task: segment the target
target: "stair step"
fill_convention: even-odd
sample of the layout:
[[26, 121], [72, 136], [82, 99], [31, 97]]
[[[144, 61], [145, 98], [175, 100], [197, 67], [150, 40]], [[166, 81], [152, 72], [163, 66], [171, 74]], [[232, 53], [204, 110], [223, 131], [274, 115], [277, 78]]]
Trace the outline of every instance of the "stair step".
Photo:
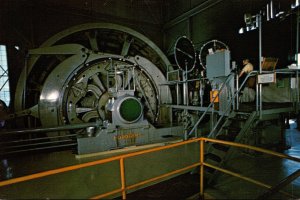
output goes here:
[[232, 140], [230, 141], [234, 141], [237, 136], [238, 134], [239, 136], [240, 131], [236, 132], [233, 132], [227, 133], [227, 136]]
[[230, 147], [228, 145], [224, 145], [215, 143], [216, 144], [212, 144], [212, 146], [216, 149], [226, 152], [227, 152]]
[[237, 134], [233, 134], [229, 135], [219, 134], [221, 135], [217, 135], [216, 138], [216, 139], [220, 140], [229, 141], [234, 141], [234, 139], [235, 139]]
[[[213, 173], [216, 171], [214, 169], [206, 167], [204, 171], [204, 178], [206, 181], [207, 184], [210, 180], [212, 176], [213, 178]], [[212, 171], [207, 171], [210, 170]]]
[[205, 163], [211, 164], [211, 165], [215, 166], [219, 166], [220, 162], [215, 161], [210, 159], [205, 159]]
[[220, 150], [216, 148], [211, 148], [209, 152], [218, 156], [223, 159], [224, 157], [225, 155], [226, 157], [227, 151]]
[[216, 170], [214, 169], [209, 167], [205, 167], [205, 171], [204, 169], [205, 172], [204, 177], [208, 179], [210, 179], [210, 178]]
[[240, 120], [240, 121], [244, 121], [248, 119], [249, 115], [233, 115], [235, 116], [230, 116], [229, 119]]
[[205, 154], [205, 160], [210, 159], [217, 162], [221, 162], [222, 161], [222, 157], [221, 159], [220, 156], [217, 155], [212, 153], [209, 153]]
[[246, 120], [238, 118], [229, 118], [228, 121], [232, 123], [244, 123]]
[[230, 125], [232, 126], [224, 126], [223, 129], [236, 132], [238, 132], [242, 129], [239, 127], [234, 126]]
[[212, 185], [216, 184], [215, 183], [213, 179], [215, 177], [215, 173], [219, 172], [218, 171], [212, 168], [206, 167], [204, 171], [204, 179], [205, 179], [207, 184]]
[[[248, 126], [250, 120], [254, 119], [253, 117], [255, 113], [250, 114], [241, 114], [231, 113], [227, 119], [222, 121], [217, 124], [220, 126], [214, 129], [219, 131], [215, 131], [213, 137], [219, 140], [227, 141], [232, 142], [237, 141], [235, 140], [240, 139], [239, 134], [244, 134], [246, 126]], [[217, 167], [221, 167], [227, 162], [230, 155], [234, 151], [231, 151], [230, 146], [222, 144], [216, 143], [210, 143], [205, 149], [207, 153], [205, 155], [205, 162], [212, 165]], [[215, 179], [219, 172], [213, 168], [205, 167], [205, 176], [209, 181], [210, 184]]]

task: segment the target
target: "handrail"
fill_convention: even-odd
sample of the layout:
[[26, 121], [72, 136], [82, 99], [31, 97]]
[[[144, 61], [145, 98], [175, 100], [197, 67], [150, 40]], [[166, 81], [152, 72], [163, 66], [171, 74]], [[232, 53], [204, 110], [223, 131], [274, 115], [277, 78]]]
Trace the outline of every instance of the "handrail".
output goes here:
[[[225, 115], [230, 111], [230, 107], [229, 107], [236, 99], [241, 90], [246, 83], [249, 78], [255, 76], [260, 73], [257, 71], [252, 71], [247, 74], [247, 75], [245, 79], [239, 87], [237, 91], [235, 91], [233, 96], [228, 103], [227, 103], [225, 112], [222, 112], [220, 117], [208, 135], [209, 138], [214, 132], [217, 127]], [[197, 127], [204, 118], [208, 111], [213, 107], [215, 99], [216, 99], [223, 90], [230, 79], [233, 77], [231, 73], [227, 78], [217, 94], [211, 101], [202, 114], [191, 130], [189, 132], [187, 135], [190, 136], [195, 131]], [[262, 99], [258, 97], [258, 87], [259, 83], [256, 83], [256, 107], [257, 115], [261, 116], [262, 112]], [[275, 71], [273, 72], [280, 73], [295, 73], [296, 71], [296, 75], [298, 74], [298, 70], [291, 72], [290, 71], [286, 72], [282, 71]], [[266, 71], [262, 71], [262, 73], [267, 73]], [[299, 102], [299, 96], [296, 101]]]
[[[218, 126], [221, 121], [225, 115], [229, 113], [230, 109], [229, 105], [233, 104], [232, 103], [238, 95], [241, 90], [246, 83], [249, 78], [258, 74], [258, 71], [250, 71], [252, 72], [248, 73], [245, 79], [242, 83], [240, 87], [238, 89], [234, 94], [230, 101], [227, 103], [225, 113], [224, 111], [218, 120], [215, 125], [210, 132], [207, 137], [211, 137], [214, 133], [215, 130]], [[258, 110], [258, 105], [262, 105], [261, 104], [262, 100], [261, 98], [256, 98], [256, 111], [258, 112], [257, 115], [261, 115], [262, 110], [261, 106], [259, 107], [260, 109]], [[266, 73], [265, 71], [262, 73]], [[258, 85], [258, 83], [255, 84]], [[277, 72], [280, 73], [282, 72]], [[257, 94], [257, 91], [256, 92]], [[258, 97], [258, 94], [257, 95]]]
[[225, 86], [233, 76], [232, 77], [232, 72], [231, 74], [227, 76], [227, 78], [224, 83], [221, 87], [219, 91], [218, 91], [216, 96], [213, 97], [210, 103], [206, 108], [206, 109], [202, 114], [201, 116], [195, 124], [188, 134], [189, 137], [195, 130], [206, 114], [210, 108], [212, 108], [216, 99], [220, 96], [219, 95], [221, 92], [225, 87]]
[[240, 89], [236, 92], [240, 92], [241, 88], [244, 86], [248, 79], [248, 78], [258, 74], [258, 71], [252, 71], [250, 72], [249, 72], [244, 80], [239, 88]]
[[[244, 80], [237, 90], [234, 94], [230, 101], [227, 103], [225, 112], [223, 112], [221, 116], [209, 134], [208, 137], [210, 137], [221, 121], [224, 116], [230, 111], [229, 106], [237, 97], [243, 87], [246, 83], [249, 78], [259, 74], [259, 72], [257, 71], [253, 71], [249, 72]], [[258, 88], [257, 86], [260, 84], [256, 83], [256, 91], [257, 96], [256, 101], [256, 110], [258, 115], [261, 116], [262, 110], [262, 99], [260, 98], [258, 98]], [[294, 70], [292, 71], [288, 70], [288, 71], [279, 70], [276, 70], [271, 72], [282, 73], [282, 74], [284, 73], [295, 74], [298, 79], [298, 70]], [[297, 86], [297, 103], [299, 103], [299, 97], [298, 84], [296, 84]], [[270, 71], [262, 71], [262, 75], [264, 73], [270, 73]], [[261, 92], [260, 93], [261, 95]], [[238, 110], [238, 107], [237, 108]]]
[[[227, 102], [225, 113], [224, 111], [213, 128], [210, 132], [208, 136], [209, 137], [213, 134], [215, 130], [223, 118], [230, 110], [230, 106], [238, 95], [241, 89], [245, 84], [249, 77], [251, 77], [259, 73], [257, 72], [259, 71], [250, 71], [252, 72], [248, 73], [245, 79], [240, 86], [228, 103]], [[203, 119], [205, 115], [208, 111], [213, 105], [215, 100], [219, 95], [225, 87], [225, 86], [233, 76], [230, 76], [233, 74], [231, 73], [227, 78], [217, 94], [212, 100], [211, 102], [206, 109], [202, 114], [198, 121], [196, 122], [194, 126], [188, 134], [189, 137], [193, 132], [194, 132], [196, 128]]]
[[218, 126], [219, 124], [222, 120], [225, 115], [229, 113], [230, 109], [230, 106], [235, 99], [239, 93], [241, 89], [244, 85], [249, 77], [257, 74], [259, 72], [255, 71], [253, 71], [248, 74], [247, 75], [245, 79], [242, 83], [240, 87], [234, 94], [230, 101], [227, 103], [225, 113], [224, 111], [218, 120], [215, 125], [210, 132], [207, 137], [212, 137], [212, 134], [213, 136], [215, 130]]
[[[242, 83], [240, 87], [239, 87], [237, 92], [236, 90], [236, 94], [234, 98], [238, 95], [243, 87], [246, 83], [250, 77], [257, 75], [259, 72], [257, 71], [252, 71], [248, 73], [245, 79]], [[259, 99], [261, 102], [261, 99], [256, 98], [256, 111], [258, 111], [258, 110], [259, 101], [258, 103]], [[256, 94], [258, 93], [258, 83], [256, 83]], [[237, 109], [239, 109], [238, 106]], [[256, 95], [257, 96], [258, 98], [258, 95]]]
[[[291, 74], [296, 76], [296, 96], [297, 96], [296, 100], [294, 99], [290, 99], [293, 103], [294, 109], [296, 113], [298, 113], [299, 101], [299, 69], [291, 69], [285, 68], [287, 69], [278, 69], [271, 71], [261, 71], [261, 74], [273, 73], [280, 74]], [[259, 105], [259, 115], [261, 119], [262, 109], [262, 91], [259, 91], [260, 98], [258, 103], [258, 98], [257, 99], [256, 107], [257, 106]], [[260, 87], [260, 90], [262, 90], [262, 87]], [[258, 107], [256, 110], [258, 111]], [[256, 85], [258, 85], [257, 83]], [[256, 96], [258, 97], [258, 95]], [[295, 104], [296, 102], [296, 106]], [[258, 90], [258, 87], [257, 88]]]
[[287, 177], [278, 184], [269, 189], [269, 190], [257, 198], [259, 200], [269, 199], [272, 195], [285, 186], [289, 184], [294, 180], [298, 178], [300, 175], [300, 169], [299, 169]]
[[[233, 146], [240, 148], [245, 148], [283, 158], [295, 161], [300, 163], [300, 158], [298, 158], [287, 155], [269, 150], [244, 144], [238, 143], [219, 140], [207, 138], [196, 138], [172, 144], [166, 146], [158, 147], [152, 149], [148, 149], [123, 155], [116, 156], [109, 158], [104, 159], [71, 166], [61, 168], [38, 173], [17, 178], [6, 180], [0, 182], [0, 187], [35, 179], [47, 176], [61, 173], [66, 172], [97, 165], [119, 160], [120, 165], [121, 187], [112, 191], [99, 195], [92, 197], [92, 199], [97, 199], [107, 197], [118, 193], [122, 193], [122, 198], [126, 200], [126, 191], [148, 183], [159, 180], [163, 178], [189, 170], [190, 170], [200, 165], [200, 194], [203, 198], [204, 190], [204, 176], [204, 167], [208, 167], [213, 168], [220, 171], [237, 177], [260, 186], [261, 186], [271, 190], [272, 186], [231, 171], [217, 167], [208, 163], [204, 162], [204, 146], [205, 142], [210, 142]], [[184, 167], [164, 174], [126, 187], [125, 171], [124, 166], [124, 160], [127, 158], [172, 148], [193, 143], [197, 143], [195, 142], [200, 142], [200, 149], [199, 147], [200, 155], [199, 162]], [[287, 193], [282, 191], [280, 192], [286, 195], [290, 195]]]
[[[280, 153], [266, 149], [261, 148], [240, 143], [226, 141], [213, 139], [209, 138], [202, 138], [203, 141], [200, 142], [210, 142], [215, 143], [232, 146], [239, 148], [244, 148], [259, 152], [286, 159], [294, 161], [300, 163], [300, 158], [295, 157]], [[273, 187], [267, 184], [263, 183], [259, 181], [242, 175], [238, 173], [233, 172], [210, 164], [208, 163], [203, 162], [203, 165], [210, 168], [220, 171], [229, 175], [231, 175], [241, 179], [257, 185], [269, 189], [267, 190], [271, 190]], [[279, 192], [290, 197], [295, 198], [294, 196], [290, 194], [280, 190]], [[200, 195], [203, 194], [204, 193], [200, 193]], [[298, 169], [297, 171], [294, 173], [297, 173]], [[199, 152], [202, 153], [204, 152]]]
[[144, 154], [158, 151], [175, 147], [195, 142], [197, 142], [197, 140], [187, 140], [182, 142], [173, 144], [166, 146], [149, 149], [131, 153], [124, 155], [115, 156], [113, 157], [95, 161], [85, 163], [66, 167], [56, 169], [38, 173], [17, 178], [7, 180], [3, 181], [0, 182], [0, 187], [3, 186], [21, 182], [34, 179], [43, 177], [69, 171], [77, 170], [79, 169], [97, 165], [106, 163], [119, 160], [119, 159], [132, 157]]

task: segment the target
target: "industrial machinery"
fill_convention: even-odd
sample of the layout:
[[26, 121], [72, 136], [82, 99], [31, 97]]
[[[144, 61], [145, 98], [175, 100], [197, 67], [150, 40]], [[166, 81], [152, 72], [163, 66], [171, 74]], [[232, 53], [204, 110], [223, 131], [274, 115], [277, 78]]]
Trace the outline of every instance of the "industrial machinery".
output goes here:
[[183, 132], [182, 126], [170, 126], [170, 117], [167, 109], [163, 108], [161, 104], [172, 104], [172, 98], [170, 89], [167, 85], [163, 85], [166, 81], [164, 73], [170, 65], [169, 61], [154, 43], [144, 36], [129, 28], [113, 24], [95, 23], [76, 26], [55, 35], [48, 40], [39, 48], [30, 50], [26, 64], [17, 84], [14, 106], [16, 112], [7, 117], [24, 123], [23, 128], [30, 128], [20, 133], [34, 133], [38, 139], [41, 135], [34, 132], [44, 132], [43, 139], [48, 139], [47, 143], [52, 143], [56, 146], [69, 145], [76, 145], [78, 154], [89, 153], [108, 150], [128, 146], [180, 139]]
[[[226, 44], [217, 40], [206, 42], [201, 48], [198, 57], [191, 41], [185, 36], [178, 38], [174, 46], [174, 53], [176, 65], [172, 65], [161, 50], [147, 38], [134, 30], [119, 25], [103, 23], [93, 23], [72, 27], [55, 35], [45, 42], [38, 48], [29, 51], [25, 66], [16, 85], [16, 92], [14, 100], [15, 112], [6, 116], [5, 121], [14, 121], [21, 130], [3, 130], [0, 134], [8, 142], [3, 144], [1, 150], [2, 154], [42, 149], [74, 146], [78, 154], [92, 153], [136, 145], [183, 140], [201, 136], [223, 139], [232, 141], [250, 143], [258, 145], [284, 143], [282, 118], [285, 114], [295, 110], [290, 106], [264, 113], [262, 107], [257, 105], [264, 100], [257, 98], [251, 109], [245, 110], [238, 100], [240, 90], [237, 82], [235, 62], [231, 62], [230, 50]], [[264, 130], [276, 130], [275, 136], [268, 136]], [[207, 155], [213, 155], [214, 148], [210, 147]], [[217, 147], [218, 150], [228, 152], [227, 148]], [[221, 163], [222, 158], [211, 157]], [[198, 58], [202, 67], [196, 66]], [[258, 72], [252, 72], [256, 76]], [[289, 98], [287, 102], [293, 101]]]

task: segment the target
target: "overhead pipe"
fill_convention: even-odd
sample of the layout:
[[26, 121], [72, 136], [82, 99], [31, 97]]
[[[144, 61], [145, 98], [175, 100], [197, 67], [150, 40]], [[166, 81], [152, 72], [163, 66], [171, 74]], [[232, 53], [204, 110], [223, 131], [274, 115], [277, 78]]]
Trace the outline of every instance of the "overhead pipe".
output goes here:
[[225, 0], [208, 0], [204, 2], [195, 7], [179, 16], [170, 21], [166, 23], [163, 27], [164, 30], [169, 29], [171, 28], [177, 24], [186, 20], [193, 16], [206, 10], [212, 7]]

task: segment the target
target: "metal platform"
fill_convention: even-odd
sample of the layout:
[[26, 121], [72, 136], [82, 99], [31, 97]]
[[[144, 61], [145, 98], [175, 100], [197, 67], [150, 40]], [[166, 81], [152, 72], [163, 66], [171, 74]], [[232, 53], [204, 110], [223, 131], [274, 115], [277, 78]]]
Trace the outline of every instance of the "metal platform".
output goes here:
[[[273, 113], [275, 110], [275, 113], [281, 112], [289, 112], [294, 111], [293, 104], [291, 103], [286, 103], [268, 102], [263, 102], [262, 105], [262, 109], [264, 113], [270, 113], [266, 110], [271, 110]], [[256, 106], [255, 102], [250, 102], [252, 103], [241, 103], [239, 106], [239, 110], [237, 110], [237, 112], [241, 112], [250, 113], [254, 111], [256, 111]]]

